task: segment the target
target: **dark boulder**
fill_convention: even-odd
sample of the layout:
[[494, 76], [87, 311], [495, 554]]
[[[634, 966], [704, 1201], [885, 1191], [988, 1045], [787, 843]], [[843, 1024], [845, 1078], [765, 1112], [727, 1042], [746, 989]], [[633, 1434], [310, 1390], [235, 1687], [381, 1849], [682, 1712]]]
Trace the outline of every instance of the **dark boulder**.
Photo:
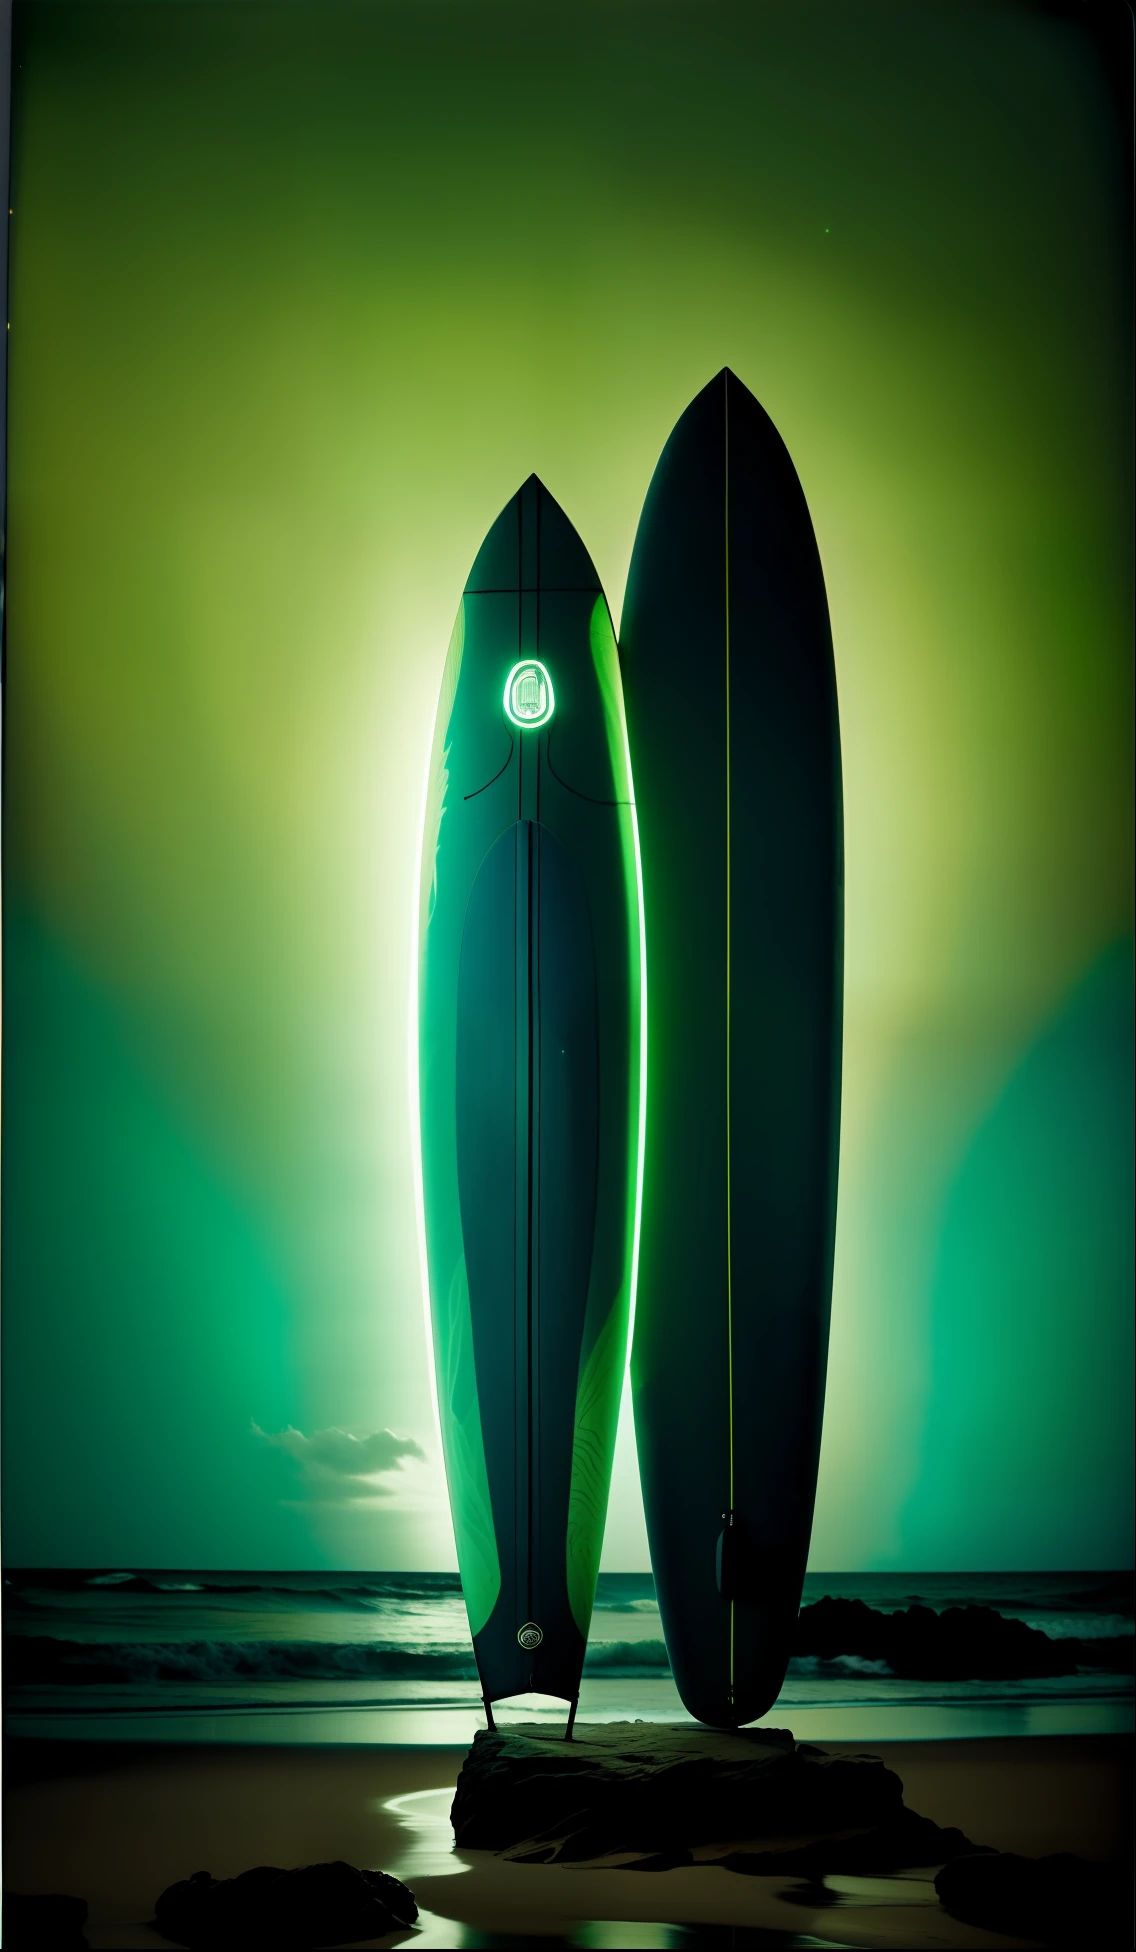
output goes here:
[[[459, 1776], [451, 1812], [457, 1846], [494, 1850], [520, 1862], [584, 1862], [617, 1855], [638, 1857], [638, 1869], [661, 1869], [695, 1860], [716, 1861], [740, 1870], [813, 1870], [941, 1863], [958, 1851], [976, 1848], [956, 1832], [945, 1832], [904, 1808], [902, 1781], [875, 1756], [834, 1755], [794, 1740], [790, 1732], [766, 1729], [729, 1731], [639, 1723], [579, 1726], [571, 1744], [532, 1727], [477, 1734]], [[730, 1847], [707, 1855], [706, 1846]]]
[[3, 1945], [12, 1952], [58, 1952], [85, 1952], [88, 1943], [83, 1931], [88, 1909], [86, 1900], [68, 1895], [27, 1895], [5, 1891], [3, 1895]]
[[154, 1926], [167, 1938], [188, 1946], [223, 1946], [313, 1948], [378, 1937], [413, 1924], [418, 1908], [410, 1891], [397, 1879], [377, 1871], [356, 1869], [342, 1861], [289, 1870], [260, 1866], [231, 1879], [217, 1880], [204, 1871], [166, 1889], [156, 1901]]
[[1032, 1860], [1012, 1853], [995, 1852], [976, 1856], [961, 1856], [938, 1872], [934, 1885], [944, 1907], [955, 1916], [970, 1923], [1047, 1942], [1076, 1946], [1132, 1946], [1133, 1915], [1131, 1867], [1100, 1865], [1067, 1853]]
[[898, 1870], [937, 1865], [983, 1851], [956, 1828], [944, 1828], [904, 1807], [897, 1815], [870, 1829], [844, 1835], [826, 1836], [788, 1846], [773, 1844], [729, 1853], [715, 1860], [726, 1868], [749, 1875], [782, 1875], [821, 1879], [825, 1874], [879, 1876]]
[[1075, 1639], [1058, 1639], [985, 1606], [950, 1607], [940, 1613], [919, 1604], [889, 1614], [870, 1607], [860, 1600], [824, 1598], [801, 1609], [792, 1653], [832, 1660], [847, 1655], [885, 1663], [894, 1675], [906, 1678], [965, 1679], [1037, 1678], [1073, 1674], [1084, 1666], [1131, 1673], [1134, 1643], [1131, 1635], [1088, 1643]]

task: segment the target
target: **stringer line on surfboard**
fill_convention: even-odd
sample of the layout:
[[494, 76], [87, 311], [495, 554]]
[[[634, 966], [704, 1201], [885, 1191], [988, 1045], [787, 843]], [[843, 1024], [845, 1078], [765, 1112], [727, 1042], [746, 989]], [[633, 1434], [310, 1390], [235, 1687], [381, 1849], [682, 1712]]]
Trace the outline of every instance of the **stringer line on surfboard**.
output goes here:
[[[734, 1506], [734, 1397], [733, 1374], [732, 1243], [731, 1111], [731, 782], [729, 542], [729, 407], [727, 374], [723, 389], [724, 413], [724, 564], [725, 586], [726, 830], [726, 1075], [725, 1103], [726, 1115], [726, 1195], [728, 1419], [729, 1475], [728, 1513], [724, 1522], [731, 1523]], [[734, 1654], [735, 1602], [731, 1592], [730, 1602], [729, 1690], [732, 1705], [734, 1697]]]

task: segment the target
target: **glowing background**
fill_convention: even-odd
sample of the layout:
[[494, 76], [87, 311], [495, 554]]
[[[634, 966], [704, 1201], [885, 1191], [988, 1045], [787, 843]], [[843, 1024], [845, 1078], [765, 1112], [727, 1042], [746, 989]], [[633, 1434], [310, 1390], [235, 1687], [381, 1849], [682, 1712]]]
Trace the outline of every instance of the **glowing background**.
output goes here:
[[[682, 407], [725, 362], [754, 389], [789, 444], [810, 502], [828, 584], [841, 693], [848, 863], [845, 1109], [829, 1399], [812, 1563], [824, 1567], [1118, 1565], [1131, 1553], [1131, 593], [1127, 227], [1116, 116], [1093, 46], [1052, 7], [825, 4], [281, 4], [17, 4], [14, 91], [5, 913], [5, 1554], [12, 1564], [452, 1565], [429, 1396], [409, 1155], [407, 996], [422, 784], [442, 664], [464, 577], [492, 517], [535, 469], [585, 537], [617, 619], [637, 516], [658, 451]], [[645, 1564], [632, 1457], [622, 1443], [604, 1563]]]

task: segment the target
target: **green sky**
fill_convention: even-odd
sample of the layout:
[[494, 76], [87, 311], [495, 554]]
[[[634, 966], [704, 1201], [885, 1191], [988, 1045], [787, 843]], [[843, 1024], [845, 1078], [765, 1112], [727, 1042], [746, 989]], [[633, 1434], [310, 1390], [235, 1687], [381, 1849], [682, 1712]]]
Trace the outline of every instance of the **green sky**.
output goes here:
[[[465, 572], [498, 509], [535, 468], [583, 535], [618, 617], [637, 516], [660, 446], [690, 397], [727, 362], [774, 416], [808, 494], [830, 594], [845, 752], [847, 977], [844, 1125], [828, 1405], [813, 1555], [816, 1568], [1118, 1565], [1131, 1543], [1132, 1032], [1130, 315], [1121, 136], [1093, 45], [1052, 6], [793, 0], [507, 4], [16, 0], [11, 266], [4, 1130], [5, 1555], [12, 1564], [452, 1565], [425, 1356], [408, 1105], [410, 934], [426, 761], [441, 669]], [[647, 1563], [628, 1430], [621, 1436], [605, 1564]]]

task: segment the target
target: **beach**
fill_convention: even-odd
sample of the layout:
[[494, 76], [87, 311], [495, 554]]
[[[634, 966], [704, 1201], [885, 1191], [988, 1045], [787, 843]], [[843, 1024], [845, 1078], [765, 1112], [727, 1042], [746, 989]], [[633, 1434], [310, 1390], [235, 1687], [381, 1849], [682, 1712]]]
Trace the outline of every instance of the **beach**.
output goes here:
[[[447, 1811], [465, 1749], [442, 1747], [174, 1745], [16, 1740], [6, 1746], [4, 1787], [4, 1885], [9, 1891], [77, 1894], [88, 1902], [87, 1940], [92, 1949], [162, 1944], [147, 1923], [162, 1889], [201, 1868], [223, 1878], [265, 1862], [285, 1867], [336, 1859], [393, 1873], [410, 1885], [422, 1911], [417, 1930], [365, 1943], [473, 1947], [538, 1939], [552, 1944], [650, 1946], [749, 1942], [747, 1932], [781, 1935], [784, 1945], [1002, 1946], [1037, 1942], [980, 1929], [949, 1917], [934, 1894], [932, 1866], [883, 1877], [751, 1877], [703, 1866], [658, 1872], [504, 1862], [487, 1852], [454, 1852]], [[1068, 1736], [823, 1745], [833, 1753], [877, 1752], [903, 1780], [906, 1805], [944, 1826], [957, 1826], [974, 1842], [1034, 1856], [1065, 1850], [1104, 1865], [1128, 1849], [1132, 1819], [1132, 1740], [1123, 1736]], [[714, 1928], [734, 1928], [723, 1942]]]

